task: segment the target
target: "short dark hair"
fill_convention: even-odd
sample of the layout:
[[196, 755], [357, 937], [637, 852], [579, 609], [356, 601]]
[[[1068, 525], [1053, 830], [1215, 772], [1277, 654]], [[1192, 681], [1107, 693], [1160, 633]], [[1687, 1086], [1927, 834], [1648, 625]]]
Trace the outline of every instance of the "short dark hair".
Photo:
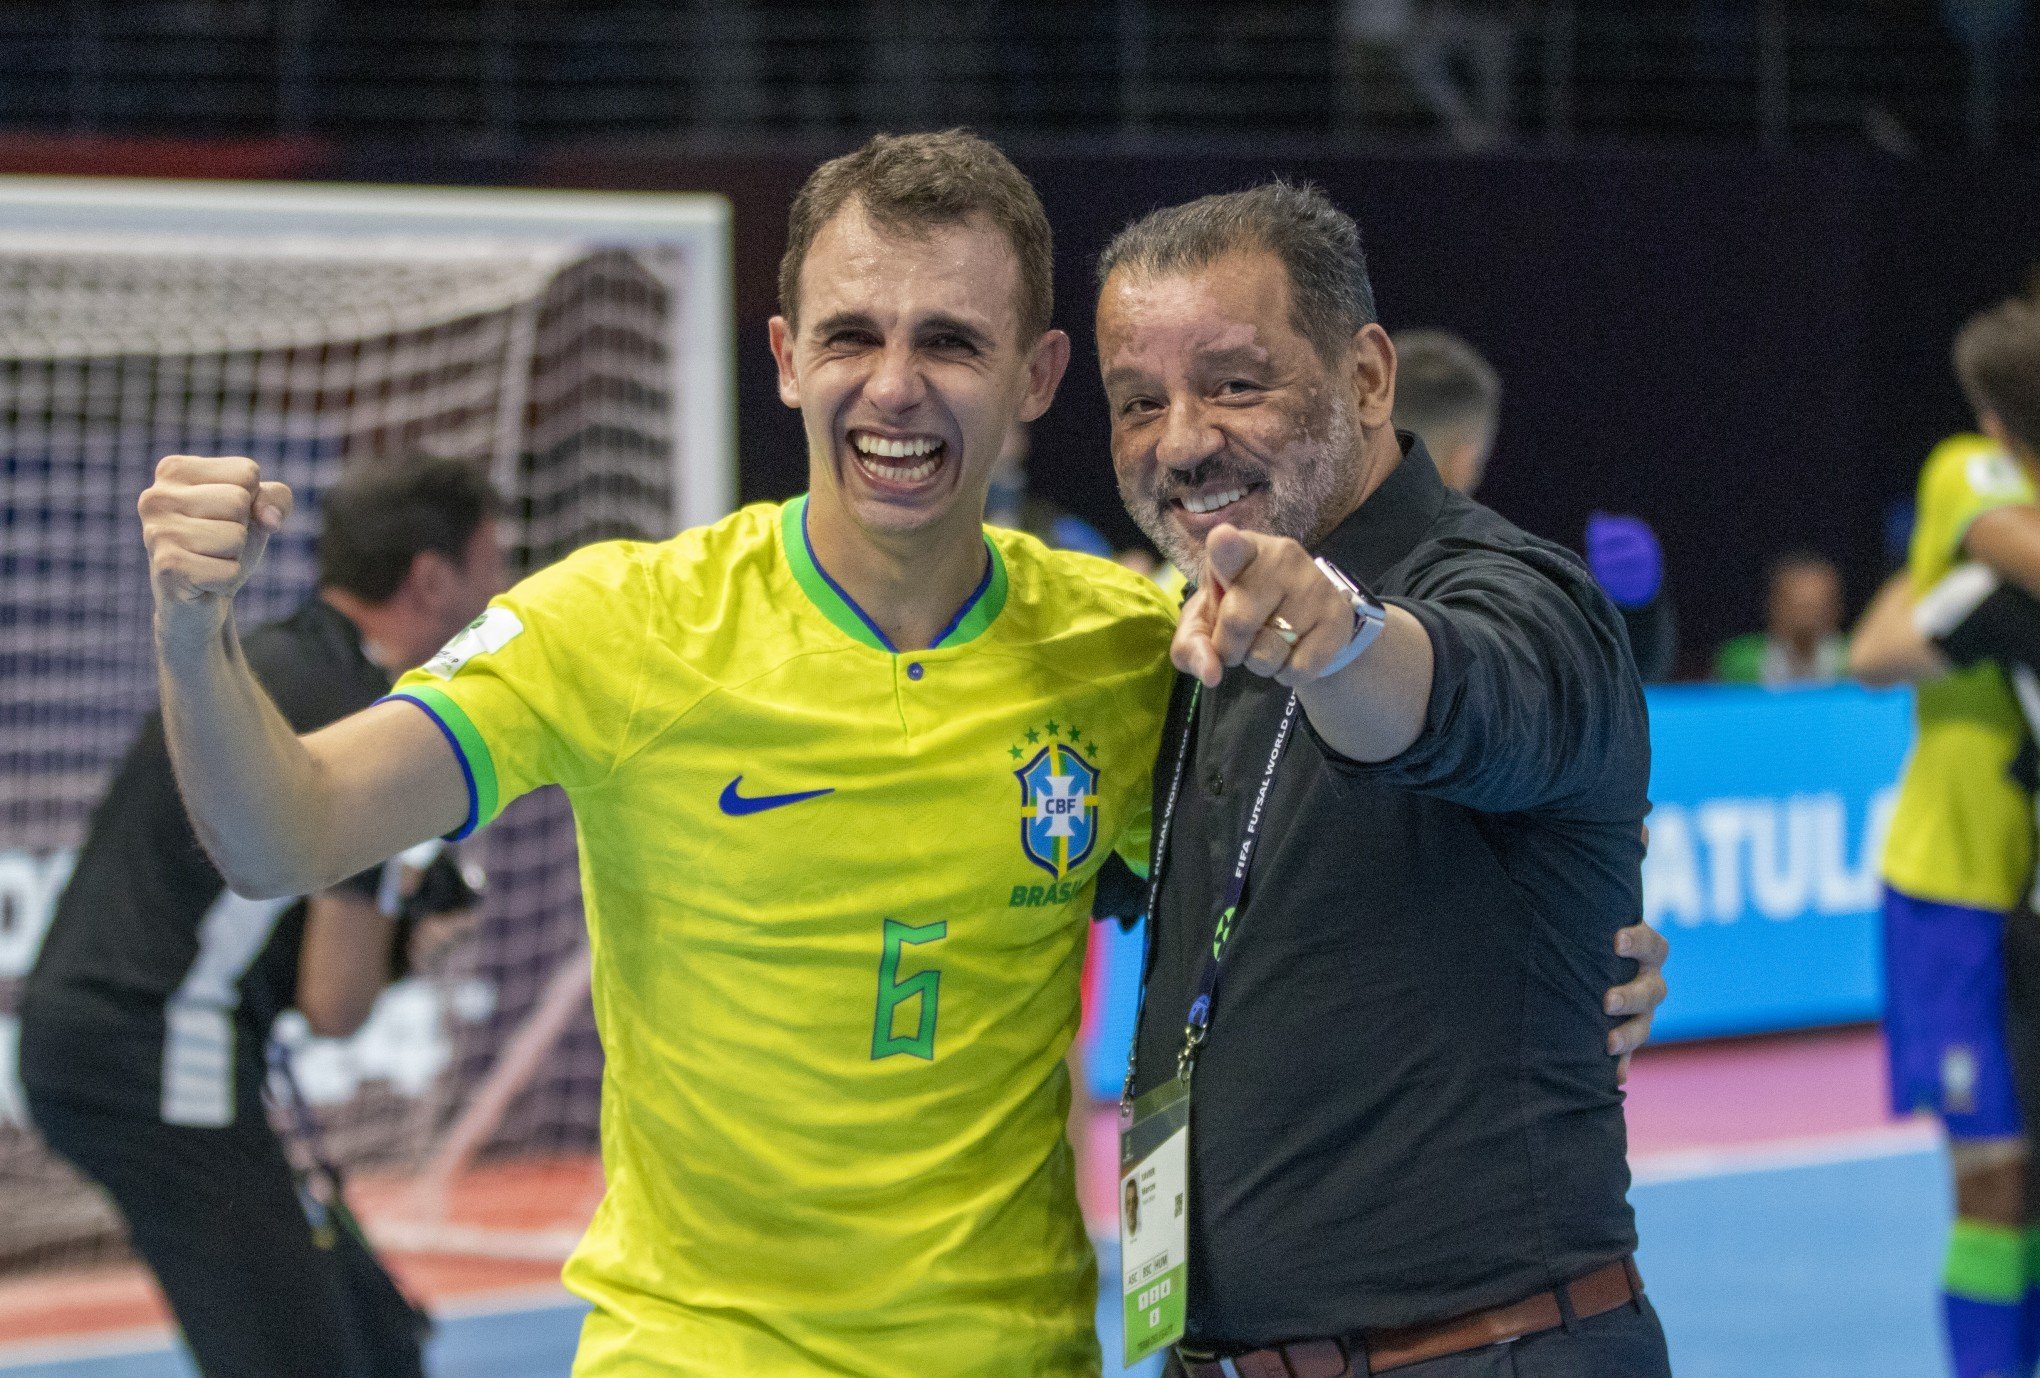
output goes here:
[[1198, 269], [1229, 253], [1259, 249], [1273, 253], [1284, 265], [1290, 286], [1292, 324], [1328, 363], [1342, 355], [1356, 332], [1378, 319], [1357, 224], [1313, 185], [1276, 179], [1242, 191], [1207, 196], [1184, 204], [1153, 211], [1122, 230], [1105, 249], [1098, 262], [1098, 286], [1121, 268], [1157, 275]]
[[477, 528], [500, 511], [501, 501], [477, 465], [447, 458], [415, 457], [398, 460], [363, 460], [350, 469], [321, 501], [322, 522], [317, 544], [320, 587], [341, 589], [375, 605], [386, 602], [398, 591], [418, 554], [435, 551], [458, 567], [464, 565]]
[[1953, 347], [1954, 368], [1973, 409], [1996, 415], [2016, 442], [2029, 452], [2040, 453], [2040, 304], [2023, 298], [2011, 298], [1971, 318], [1956, 335]]
[[1392, 337], [1397, 359], [1393, 415], [1395, 426], [1427, 436], [1476, 424], [1491, 429], [1498, 418], [1502, 388], [1500, 378], [1490, 364], [1465, 339], [1444, 330], [1422, 329], [1399, 332]]
[[904, 135], [877, 134], [855, 151], [823, 163], [808, 178], [795, 197], [789, 216], [788, 244], [779, 269], [780, 309], [789, 322], [797, 322], [800, 271], [816, 236], [852, 200], [881, 228], [894, 234], [923, 235], [932, 227], [958, 224], [982, 214], [1009, 239], [1018, 263], [1018, 312], [1023, 344], [1032, 344], [1048, 328], [1052, 315], [1052, 236], [1046, 215], [1033, 186], [995, 145], [963, 128]]

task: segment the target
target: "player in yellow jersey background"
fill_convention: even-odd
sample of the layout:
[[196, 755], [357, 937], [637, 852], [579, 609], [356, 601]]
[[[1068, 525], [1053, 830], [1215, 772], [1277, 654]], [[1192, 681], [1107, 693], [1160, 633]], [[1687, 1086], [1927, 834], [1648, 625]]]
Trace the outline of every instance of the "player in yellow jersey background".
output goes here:
[[1916, 677], [1916, 731], [1884, 855], [1885, 1030], [1894, 1110], [1935, 1112], [1949, 1135], [1957, 1211], [1943, 1270], [1943, 1313], [1955, 1372], [1963, 1378], [2032, 1373], [2040, 1348], [2040, 1234], [2030, 1229], [2026, 1182], [2029, 1136], [2007, 1038], [2006, 924], [2034, 882], [2032, 781], [2019, 779], [2015, 764], [2028, 744], [2028, 724], [1999, 665], [1986, 659], [1922, 679], [1910, 668], [1924, 642], [1912, 624], [1915, 592], [1945, 605], [1954, 587], [1946, 579], [1962, 561], [1976, 561], [1975, 571], [2040, 593], [2040, 447], [2040, 310], [2014, 301], [1978, 316], [1956, 337], [1956, 366], [1985, 434], [1959, 435], [1937, 445], [1923, 469], [1907, 567], [1866, 612], [1851, 669], [1873, 683]]
[[[198, 828], [239, 890], [306, 889], [424, 837], [474, 827], [517, 793], [550, 781], [568, 788], [580, 833], [605, 1069], [602, 1140], [609, 1192], [566, 1277], [591, 1303], [577, 1374], [1095, 1374], [1094, 1281], [1063, 1134], [1084, 927], [1096, 871], [1111, 851], [1142, 858], [1175, 609], [1129, 571], [982, 526], [989, 469], [1011, 427], [1046, 408], [1069, 358], [1068, 337], [1049, 327], [1049, 231], [1031, 186], [990, 144], [958, 132], [880, 139], [819, 169], [796, 198], [773, 343], [783, 399], [804, 418], [811, 491], [658, 544], [598, 545], [522, 582], [386, 702], [303, 741], [289, 734], [238, 665], [226, 606], [290, 501], [246, 460], [172, 457], [143, 499], [173, 751]], [[1646, 972], [1625, 998], [1652, 1005]]]

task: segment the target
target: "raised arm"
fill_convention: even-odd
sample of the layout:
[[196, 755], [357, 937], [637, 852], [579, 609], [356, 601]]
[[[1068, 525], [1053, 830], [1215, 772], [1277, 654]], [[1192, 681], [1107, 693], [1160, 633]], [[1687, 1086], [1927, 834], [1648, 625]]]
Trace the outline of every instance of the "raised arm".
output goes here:
[[264, 481], [251, 459], [171, 456], [159, 463], [155, 481], [137, 502], [150, 561], [163, 715], [173, 764], [194, 828], [232, 890], [249, 898], [281, 897], [322, 889], [415, 843], [459, 828], [469, 807], [461, 765], [433, 722], [403, 702], [379, 704], [300, 739], [251, 674], [233, 625], [231, 599], [257, 567], [270, 537], [289, 515], [292, 498], [285, 484]]

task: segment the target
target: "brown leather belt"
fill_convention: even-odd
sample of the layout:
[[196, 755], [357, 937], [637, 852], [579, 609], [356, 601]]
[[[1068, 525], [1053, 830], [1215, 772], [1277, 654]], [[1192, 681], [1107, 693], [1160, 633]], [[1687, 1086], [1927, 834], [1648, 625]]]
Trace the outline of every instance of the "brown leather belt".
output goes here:
[[[1333, 1339], [1295, 1341], [1234, 1356], [1211, 1355], [1180, 1347], [1178, 1353], [1188, 1378], [1351, 1378], [1355, 1371], [1353, 1355], [1364, 1354], [1367, 1375], [1377, 1375], [1440, 1357], [1502, 1343], [1560, 1327], [1566, 1320], [1558, 1288], [1517, 1301], [1428, 1324], [1366, 1331], [1355, 1346]], [[1602, 1315], [1641, 1297], [1645, 1289], [1631, 1257], [1625, 1257], [1562, 1284], [1575, 1319]]]

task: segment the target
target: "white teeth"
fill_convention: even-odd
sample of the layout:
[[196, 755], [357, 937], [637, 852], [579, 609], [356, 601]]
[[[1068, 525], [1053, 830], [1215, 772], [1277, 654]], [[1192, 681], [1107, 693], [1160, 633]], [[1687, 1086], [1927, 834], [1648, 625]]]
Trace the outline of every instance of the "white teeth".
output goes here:
[[909, 458], [929, 454], [940, 448], [942, 444], [941, 440], [925, 437], [903, 440], [896, 440], [865, 434], [854, 436], [853, 444], [860, 453], [893, 458]]
[[882, 463], [867, 455], [863, 461], [866, 468], [880, 477], [893, 482], [908, 483], [919, 482], [934, 473], [938, 466], [937, 460], [928, 460], [914, 465], [894, 465]]
[[1182, 500], [1182, 504], [1186, 510], [1194, 514], [1205, 514], [1219, 509], [1243, 498], [1248, 490], [1236, 489], [1199, 497], [1187, 497]]

